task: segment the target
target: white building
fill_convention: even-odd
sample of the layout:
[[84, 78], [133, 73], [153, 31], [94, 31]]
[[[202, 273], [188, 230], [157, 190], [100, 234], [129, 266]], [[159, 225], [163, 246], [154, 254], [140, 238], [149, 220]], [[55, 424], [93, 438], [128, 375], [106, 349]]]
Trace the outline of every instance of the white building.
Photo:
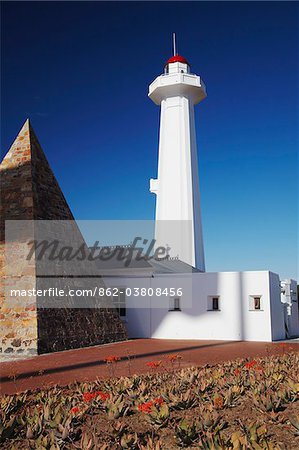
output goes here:
[[[130, 338], [197, 339], [271, 341], [299, 336], [296, 281], [291, 281], [294, 293], [288, 305], [282, 302], [280, 281], [278, 275], [268, 271], [224, 272], [187, 272], [183, 273], [184, 266], [180, 273], [174, 272], [180, 268], [172, 265], [180, 261], [165, 260], [158, 264], [152, 261], [148, 266], [144, 263], [143, 273], [130, 268], [130, 273], [121, 275], [117, 269], [113, 276], [113, 271], [103, 279], [107, 287], [118, 288], [118, 294], [113, 298], [122, 318], [126, 324]], [[147, 293], [143, 296], [140, 294], [142, 289]], [[171, 288], [178, 295], [171, 295]], [[168, 293], [160, 295], [164, 290]]]
[[[111, 264], [102, 266], [101, 270], [106, 285], [119, 288], [118, 294], [114, 297], [115, 303], [126, 324], [130, 338], [197, 339], [270, 341], [299, 336], [297, 292], [297, 283], [293, 280], [280, 281], [279, 276], [269, 271], [224, 272], [212, 273], [205, 272], [204, 254], [201, 221], [194, 111], [194, 105], [206, 97], [205, 87], [199, 76], [190, 73], [190, 67], [185, 58], [175, 54], [165, 65], [165, 73], [157, 77], [149, 88], [149, 98], [161, 107], [159, 147], [158, 180], [151, 180], [150, 190], [157, 195], [155, 236], [158, 245], [170, 247], [170, 257], [160, 261], [154, 260], [139, 262], [127, 269]], [[140, 294], [134, 297], [134, 291]], [[144, 295], [140, 295], [142, 288]]]

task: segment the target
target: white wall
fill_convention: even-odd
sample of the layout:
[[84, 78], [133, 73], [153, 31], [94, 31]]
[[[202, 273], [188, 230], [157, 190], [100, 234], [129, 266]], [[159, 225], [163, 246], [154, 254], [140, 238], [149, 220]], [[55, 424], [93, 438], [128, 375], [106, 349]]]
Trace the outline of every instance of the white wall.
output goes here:
[[289, 316], [289, 323], [288, 321], [290, 336], [293, 337], [298, 337], [299, 335], [299, 322], [298, 307], [297, 286], [297, 282], [294, 280], [290, 280], [291, 284], [291, 291], [292, 289], [293, 293], [291, 296], [292, 305], [291, 308], [291, 316]]
[[[126, 302], [128, 307], [126, 321], [129, 337], [148, 337], [168, 339], [208, 339], [231, 340], [270, 341], [285, 338], [283, 311], [283, 307], [280, 301], [280, 288], [278, 275], [265, 271], [256, 271], [252, 272], [232, 272], [156, 275], [152, 278], [118, 278], [108, 279], [104, 282], [111, 286], [123, 286], [145, 288], [183, 288], [183, 294], [181, 298], [181, 311], [169, 311], [169, 296], [149, 297], [127, 297]], [[220, 311], [207, 311], [208, 301], [208, 296], [219, 296]], [[261, 296], [261, 310], [250, 310], [250, 296]]]
[[[167, 300], [164, 304], [164, 308], [159, 310], [152, 310], [152, 318], [151, 323], [152, 337], [163, 338], [192, 339], [213, 339], [271, 341], [269, 286], [269, 272], [222, 272], [220, 273], [199, 273], [193, 274], [192, 291], [192, 304], [186, 304], [189, 299], [182, 296], [182, 312], [168, 312]], [[253, 311], [249, 310], [249, 295], [262, 295], [262, 311]], [[219, 296], [220, 311], [207, 311], [208, 301], [208, 296]], [[161, 278], [155, 278], [156, 283], [161, 283]]]
[[277, 340], [286, 339], [285, 325], [284, 320], [285, 308], [281, 301], [281, 292], [279, 276], [277, 274], [270, 272], [270, 301], [271, 323], [271, 333], [273, 341]]

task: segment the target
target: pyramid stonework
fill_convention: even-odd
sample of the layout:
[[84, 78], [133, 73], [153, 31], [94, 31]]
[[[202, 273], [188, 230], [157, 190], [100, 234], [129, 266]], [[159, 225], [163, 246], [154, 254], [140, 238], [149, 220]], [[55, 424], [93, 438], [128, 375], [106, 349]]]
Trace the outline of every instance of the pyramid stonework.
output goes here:
[[[25, 257], [28, 253], [28, 241], [36, 238], [36, 225], [29, 221], [17, 238], [5, 243], [5, 220], [33, 221], [44, 220], [58, 221], [67, 220], [71, 226], [72, 234], [81, 244], [84, 240], [77, 226], [70, 209], [31, 126], [28, 119], [0, 165], [1, 183], [0, 260], [1, 289], [0, 294], [0, 346], [3, 353], [22, 353], [31, 354], [42, 353], [124, 340], [127, 336], [125, 328], [114, 308], [52, 308], [48, 309], [40, 308], [38, 299], [31, 297], [21, 297], [14, 305], [8, 293], [12, 288], [24, 289], [41, 288], [45, 286], [45, 280], [39, 276], [41, 264], [33, 258], [28, 262]], [[99, 275], [93, 267], [84, 268], [83, 264], [80, 268], [80, 274]], [[94, 282], [101, 284], [100, 275]], [[9, 253], [10, 259], [4, 258]], [[61, 283], [61, 279], [56, 282]]]

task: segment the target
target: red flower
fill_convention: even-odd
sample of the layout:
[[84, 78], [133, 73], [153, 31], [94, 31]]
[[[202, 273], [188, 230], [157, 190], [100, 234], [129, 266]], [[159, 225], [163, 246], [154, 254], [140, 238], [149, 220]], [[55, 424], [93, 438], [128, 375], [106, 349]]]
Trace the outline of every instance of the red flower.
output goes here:
[[93, 393], [87, 392], [85, 393], [83, 393], [83, 400], [86, 402], [91, 402], [94, 397], [95, 397]]
[[101, 391], [96, 391], [92, 393], [91, 392], [83, 393], [83, 400], [86, 402], [90, 402], [97, 397], [100, 397], [102, 401], [106, 401], [109, 397], [109, 394]]
[[237, 367], [234, 371], [234, 373], [237, 377], [241, 372], [242, 371], [238, 368]]
[[217, 408], [222, 408], [223, 406], [223, 401], [222, 397], [218, 396], [220, 397], [215, 397], [214, 400], [214, 406]]
[[153, 406], [153, 402], [151, 401], [149, 401], [138, 405], [138, 411], [145, 413], [151, 413], [152, 411]]
[[245, 364], [245, 368], [250, 369], [257, 364], [257, 361], [255, 360], [251, 360], [253, 361], [250, 361], [246, 363]]
[[70, 409], [72, 410], [70, 411], [74, 414], [77, 414], [79, 411], [79, 407], [74, 407]]
[[154, 361], [150, 362], [147, 362], [146, 364], [148, 367], [155, 368], [159, 367], [162, 363], [162, 361]]
[[287, 344], [283, 342], [276, 345], [280, 346], [279, 347], [284, 349], [285, 347], [286, 349]]
[[104, 359], [105, 362], [108, 363], [115, 363], [120, 360], [120, 357], [119, 357], [115, 355], [110, 355], [105, 358]]
[[109, 397], [109, 393], [106, 393], [101, 391], [97, 391], [96, 393], [95, 391], [96, 396], [100, 397], [102, 401], [106, 401]]
[[155, 404], [161, 406], [164, 402], [163, 398], [161, 396], [157, 398], [154, 400], [154, 402]]

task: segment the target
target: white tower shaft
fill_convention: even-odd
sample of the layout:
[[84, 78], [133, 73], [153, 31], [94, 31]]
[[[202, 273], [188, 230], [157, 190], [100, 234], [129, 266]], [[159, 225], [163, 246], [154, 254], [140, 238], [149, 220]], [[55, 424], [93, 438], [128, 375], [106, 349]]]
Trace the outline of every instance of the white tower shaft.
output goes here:
[[[158, 180], [151, 180], [150, 190], [156, 194], [156, 227], [155, 232], [156, 246], [160, 245], [164, 247], [168, 244], [170, 248], [170, 256], [175, 257], [203, 271], [205, 270], [200, 205], [198, 170], [196, 138], [194, 115], [194, 105], [206, 97], [205, 88], [198, 76], [189, 74], [189, 65], [181, 61], [175, 61], [168, 64], [167, 73], [158, 77], [149, 87], [149, 97], [157, 104], [161, 105], [158, 172]], [[178, 59], [174, 56], [169, 61]], [[184, 60], [181, 56], [177, 58]]]

